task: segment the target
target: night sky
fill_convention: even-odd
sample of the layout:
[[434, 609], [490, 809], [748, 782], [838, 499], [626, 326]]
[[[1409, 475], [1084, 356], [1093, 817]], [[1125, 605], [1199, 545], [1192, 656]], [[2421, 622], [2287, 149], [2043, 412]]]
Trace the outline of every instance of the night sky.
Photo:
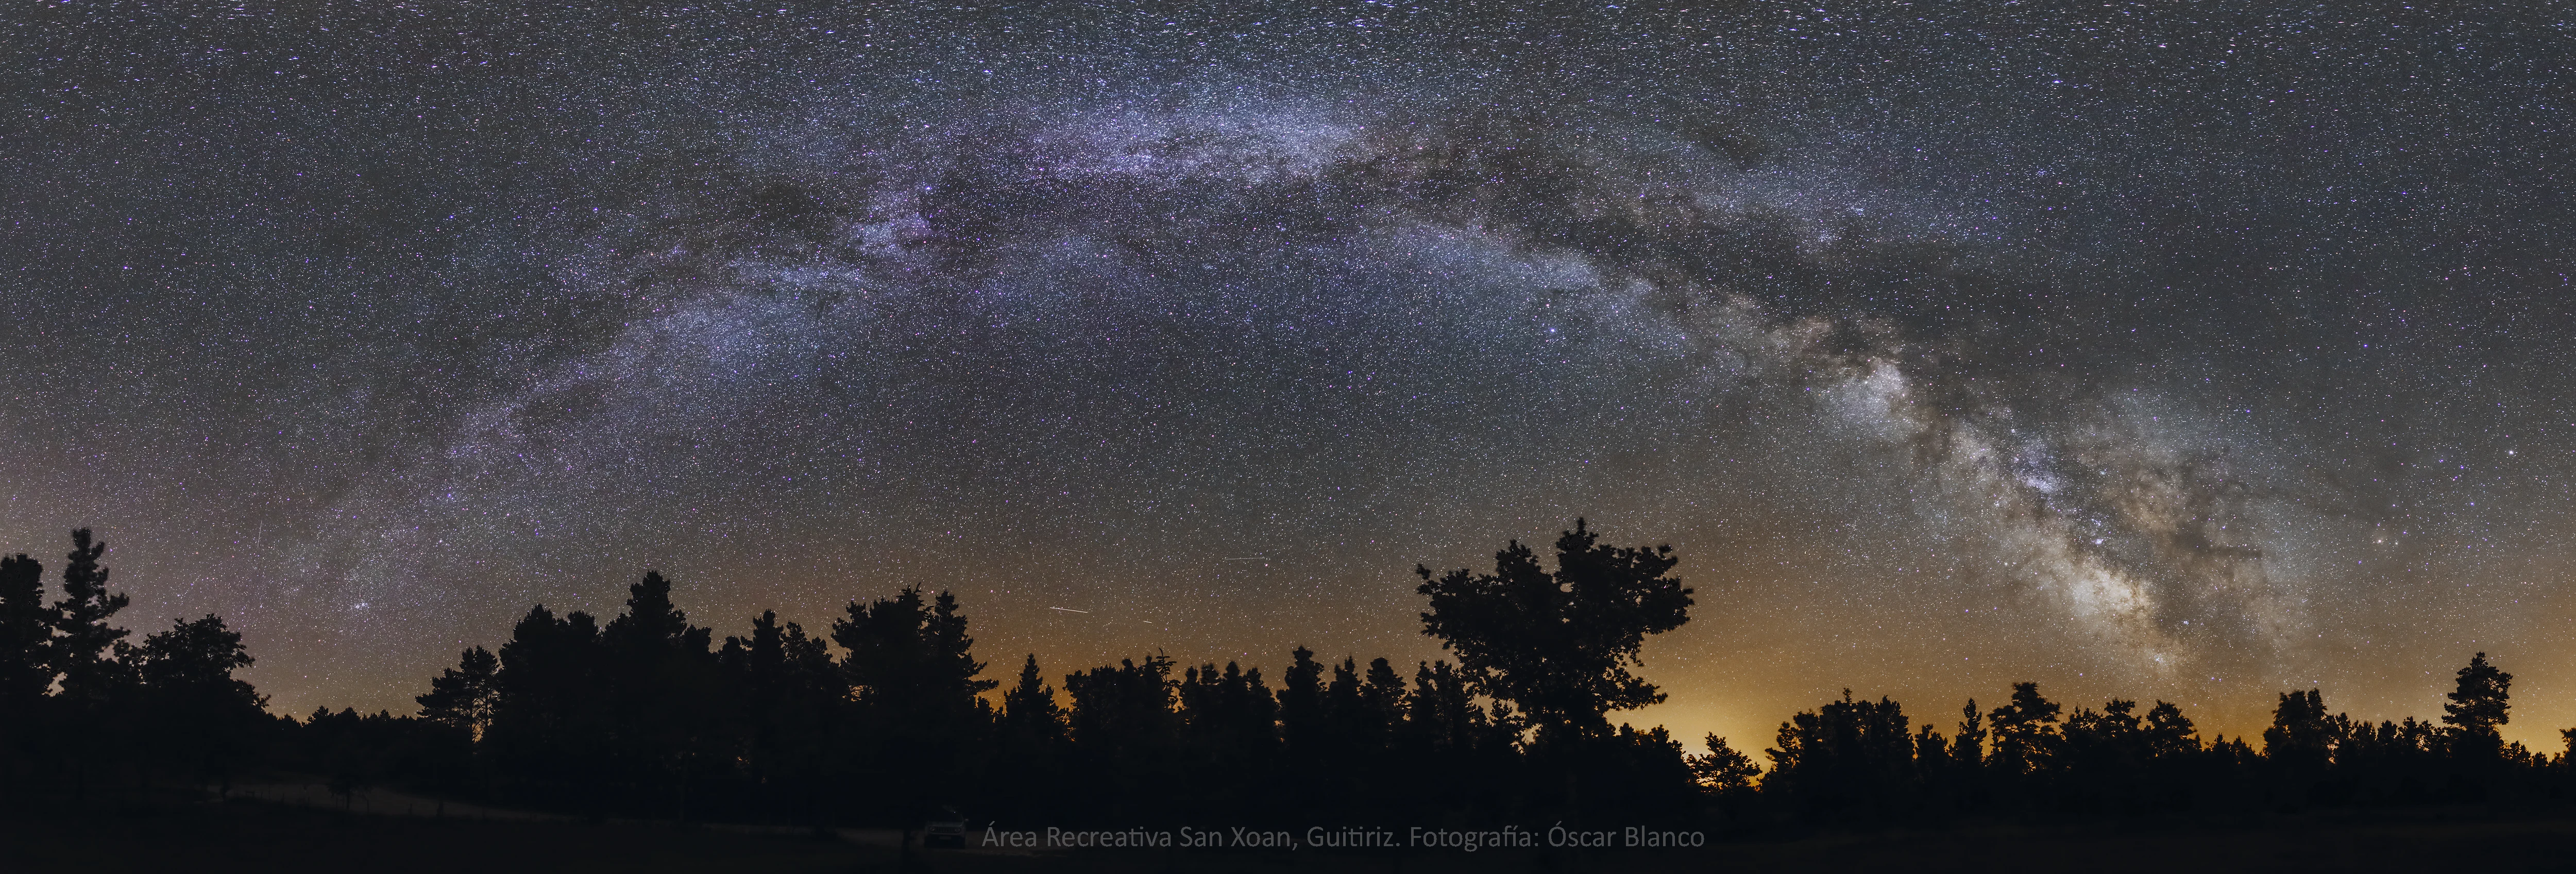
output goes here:
[[846, 603], [911, 584], [957, 590], [994, 676], [1033, 651], [1052, 675], [1149, 652], [1279, 670], [1298, 643], [1331, 657], [1432, 659], [1412, 567], [1485, 566], [1508, 538], [1548, 542], [1580, 514], [1617, 544], [1671, 543], [1698, 598], [1691, 623], [1648, 644], [1644, 670], [1672, 699], [1624, 718], [1761, 747], [1777, 721], [1849, 688], [1941, 722], [2027, 678], [2070, 707], [2118, 696], [2177, 701], [2209, 731], [2259, 729], [2279, 691], [2322, 686], [2329, 708], [2368, 718], [2435, 717], [2454, 670], [2482, 650], [2518, 676], [2510, 737], [2550, 750], [2576, 718], [2576, 408], [2571, 408], [2570, 17], [2546, 4], [2358, 11], [2206, 4], [1780, 4], [1691, 11], [1398, 3], [983, 9], [721, 3], [625, 13], [529, 3], [18, 4], [0, 21], [0, 338], [0, 545], [59, 564], [74, 525], [99, 529], [133, 629], [214, 611], [244, 630], [274, 711], [410, 709], [461, 648], [498, 645], [531, 603], [612, 615], [645, 567], [669, 573], [692, 620], [738, 635], [763, 608], [819, 629]]

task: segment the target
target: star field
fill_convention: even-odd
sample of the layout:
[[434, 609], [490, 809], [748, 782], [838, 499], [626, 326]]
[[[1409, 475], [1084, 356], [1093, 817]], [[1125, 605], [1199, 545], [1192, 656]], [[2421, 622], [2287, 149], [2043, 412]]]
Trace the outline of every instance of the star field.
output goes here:
[[1616, 543], [1672, 543], [1700, 600], [1691, 624], [1648, 643], [1645, 672], [1672, 700], [1633, 719], [1745, 738], [1847, 686], [1937, 716], [2027, 678], [2063, 702], [2167, 698], [2230, 736], [2260, 723], [2277, 691], [2321, 685], [2331, 708], [2374, 719], [2435, 713], [2451, 669], [2486, 650], [2520, 678], [2510, 736], [2548, 747], [2576, 715], [2571, 430], [2566, 16], [2544, 8], [2343, 13], [2322, 7], [1775, 5], [1692, 12], [1595, 7], [1119, 5], [1076, 11], [721, 3], [624, 11], [466, 4], [216, 10], [55, 3], [6, 25], [1, 354], [0, 544], [58, 560], [68, 528], [98, 528], [136, 628], [212, 611], [242, 627], [275, 710], [409, 708], [430, 675], [537, 603], [613, 615], [634, 575], [658, 567], [694, 621], [737, 635], [764, 608], [810, 625], [905, 583], [958, 590], [987, 661], [1033, 652], [1054, 673], [1160, 648], [1181, 660], [1283, 664], [1288, 649], [1427, 660], [1411, 567], [1479, 565], [1508, 538], [1545, 541], [1581, 514]]

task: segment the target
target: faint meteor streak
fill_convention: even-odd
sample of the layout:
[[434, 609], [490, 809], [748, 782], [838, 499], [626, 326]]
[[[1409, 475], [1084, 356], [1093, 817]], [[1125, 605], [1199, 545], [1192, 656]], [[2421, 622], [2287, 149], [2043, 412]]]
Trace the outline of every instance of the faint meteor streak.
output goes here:
[[1051, 607], [1048, 609], [1066, 612], [1082, 613], [1087, 614], [1091, 611], [1087, 611], [1058, 607]]

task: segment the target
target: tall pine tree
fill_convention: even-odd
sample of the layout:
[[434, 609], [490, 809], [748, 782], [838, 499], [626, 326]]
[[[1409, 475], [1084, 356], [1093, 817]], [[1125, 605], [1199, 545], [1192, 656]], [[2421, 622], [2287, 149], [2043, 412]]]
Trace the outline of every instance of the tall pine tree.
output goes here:
[[625, 612], [610, 621], [600, 635], [605, 657], [602, 674], [610, 717], [608, 750], [641, 791], [670, 791], [671, 811], [683, 820], [689, 819], [691, 785], [702, 781], [700, 772], [722, 765], [717, 679], [710, 629], [691, 626], [671, 597], [672, 583], [660, 573], [648, 570], [630, 589]]
[[459, 728], [478, 739], [489, 725], [499, 696], [499, 659], [485, 648], [478, 646], [461, 653], [458, 667], [443, 670], [440, 676], [432, 679], [432, 692], [414, 698], [421, 706], [420, 715], [433, 721]]
[[54, 673], [48, 657], [48, 644], [53, 633], [52, 613], [43, 603], [44, 592], [42, 564], [22, 553], [14, 556], [0, 557], [0, 735], [25, 735], [20, 729], [53, 683]]
[[77, 702], [92, 704], [111, 698], [129, 677], [124, 665], [110, 656], [111, 650], [129, 634], [127, 630], [109, 625], [110, 618], [130, 604], [127, 594], [108, 592], [109, 570], [98, 563], [108, 544], [93, 541], [89, 528], [72, 531], [74, 546], [63, 572], [64, 599], [55, 604], [51, 619], [57, 635], [50, 643], [52, 668], [60, 675], [61, 693]]
[[856, 692], [859, 765], [862, 773], [898, 790], [882, 800], [894, 809], [882, 811], [908, 819], [946, 802], [977, 765], [990, 724], [990, 713], [979, 694], [998, 686], [997, 681], [977, 679], [984, 665], [973, 658], [967, 620], [952, 594], [944, 591], [926, 602], [920, 589], [906, 586], [895, 597], [862, 604], [853, 600], [832, 627], [832, 639], [847, 650], [842, 666], [846, 683]]
[[2454, 755], [2465, 760], [2481, 762], [2496, 759], [2504, 748], [2499, 728], [2509, 722], [2509, 692], [2513, 677], [2488, 662], [2486, 653], [2480, 652], [2474, 655], [2470, 663], [2457, 672], [2455, 691], [2446, 694], [2442, 722], [2448, 726], [2447, 739]]

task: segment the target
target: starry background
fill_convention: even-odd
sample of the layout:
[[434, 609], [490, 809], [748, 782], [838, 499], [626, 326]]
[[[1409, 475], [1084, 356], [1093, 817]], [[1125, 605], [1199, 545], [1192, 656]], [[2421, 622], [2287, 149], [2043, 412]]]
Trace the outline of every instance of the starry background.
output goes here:
[[2345, 12], [2305, 6], [1808, 3], [1677, 9], [1436, 4], [955, 7], [720, 3], [613, 10], [520, 4], [20, 4], [6, 17], [0, 188], [0, 543], [59, 562], [71, 526], [100, 529], [136, 629], [211, 611], [243, 628], [274, 710], [410, 708], [429, 676], [536, 604], [612, 615], [642, 568], [668, 572], [693, 620], [736, 634], [763, 608], [819, 628], [846, 602], [913, 584], [957, 590], [994, 665], [1034, 651], [1052, 674], [1151, 651], [1272, 668], [1298, 643], [1332, 656], [1433, 658], [1410, 568], [1481, 565], [1510, 537], [1545, 542], [1581, 514], [1619, 543], [1672, 543], [1699, 598], [1693, 621], [1645, 650], [1669, 703], [1624, 717], [1761, 746], [1774, 722], [1850, 687], [1942, 721], [2026, 678], [2065, 703], [2165, 698], [2229, 735], [2260, 727], [2277, 691], [2314, 686], [2355, 717], [2436, 716], [2452, 670], [2483, 649], [2519, 676], [2511, 736], [2547, 749], [2576, 717], [2576, 570], [2566, 94], [2570, 18], [2551, 4]]

